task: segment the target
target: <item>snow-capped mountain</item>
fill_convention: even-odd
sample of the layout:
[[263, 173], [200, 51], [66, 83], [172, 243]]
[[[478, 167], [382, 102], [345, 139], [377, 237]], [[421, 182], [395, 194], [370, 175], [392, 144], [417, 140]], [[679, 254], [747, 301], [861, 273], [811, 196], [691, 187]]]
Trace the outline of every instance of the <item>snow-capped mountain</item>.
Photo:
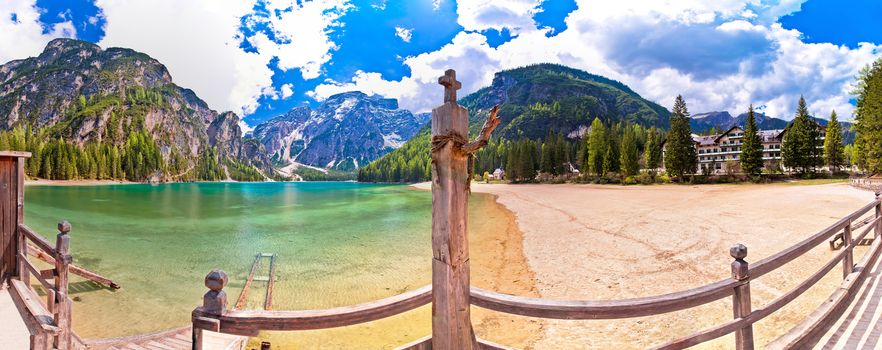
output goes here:
[[415, 114], [403, 109], [399, 109], [397, 100], [367, 95], [361, 92], [347, 92], [331, 96], [315, 109], [305, 106], [297, 107], [282, 115], [273, 118], [255, 127], [251, 136], [261, 142], [266, 148], [273, 160], [281, 167], [295, 162], [311, 166], [347, 171], [356, 169], [402, 145], [419, 131], [431, 119], [429, 114]]

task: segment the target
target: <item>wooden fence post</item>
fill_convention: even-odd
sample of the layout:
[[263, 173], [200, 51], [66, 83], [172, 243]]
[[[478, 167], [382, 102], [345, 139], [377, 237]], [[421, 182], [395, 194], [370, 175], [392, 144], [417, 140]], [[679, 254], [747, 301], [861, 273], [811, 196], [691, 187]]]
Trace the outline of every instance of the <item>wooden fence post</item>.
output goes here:
[[58, 349], [70, 349], [72, 337], [71, 328], [71, 304], [72, 302], [68, 296], [68, 282], [69, 266], [72, 261], [72, 257], [69, 250], [70, 240], [69, 233], [71, 229], [70, 222], [63, 221], [58, 224], [58, 232], [56, 241], [55, 274], [55, 288], [56, 292], [55, 309], [55, 322], [60, 330], [55, 342]]
[[26, 286], [30, 286], [30, 272], [26, 265], [26, 261], [28, 250], [27, 240], [24, 234], [17, 227], [23, 224], [24, 187], [25, 173], [25, 164], [26, 158], [20, 156], [17, 160], [17, 175], [16, 204], [17, 216], [15, 229], [17, 240], [18, 255], [14, 258], [18, 259], [18, 274], [19, 278]]
[[[880, 220], [880, 221], [876, 223], [876, 227], [874, 230], [873, 235], [877, 238], [879, 238], [879, 235], [882, 235], [882, 220]], [[877, 218], [881, 216], [882, 216], [882, 202], [879, 202], [876, 206], [876, 216]], [[879, 197], [882, 193], [876, 192], [876, 199], [878, 202], [879, 198]]]
[[[751, 307], [750, 286], [748, 281], [741, 285], [735, 287], [733, 298], [733, 309], [734, 319], [746, 317], [751, 313]], [[748, 264], [744, 259], [747, 255], [747, 247], [741, 244], [737, 244], [730, 248], [730, 255], [736, 260], [731, 264], [733, 280], [742, 281], [749, 278], [749, 273]], [[735, 331], [736, 345], [736, 350], [750, 350], [754, 349], [752, 325], [748, 325]]]
[[[214, 269], [207, 274], [204, 281], [205, 286], [210, 290], [204, 294], [202, 308], [205, 313], [213, 314], [219, 316], [225, 314], [227, 307], [227, 295], [223, 289], [228, 281], [228, 275], [222, 270], [218, 269]], [[198, 328], [194, 325], [192, 329], [192, 338], [193, 350], [203, 350], [203, 329]]]
[[843, 260], [843, 279], [847, 278], [848, 275], [852, 273], [854, 267], [853, 258], [853, 249], [849, 247], [853, 242], [851, 225], [853, 224], [850, 219], [849, 221], [843, 230], [843, 237], [842, 235], [844, 249], [847, 249], [846, 254]]
[[468, 111], [456, 103], [456, 92], [462, 85], [456, 79], [455, 70], [446, 70], [444, 77], [439, 78], [439, 83], [445, 87], [444, 104], [433, 109], [431, 129], [432, 141], [432, 221], [433, 275], [432, 334], [432, 348], [436, 350], [469, 350], [478, 348], [475, 335], [470, 320], [470, 271], [467, 235], [467, 212], [469, 185], [468, 156], [459, 149], [468, 141]]

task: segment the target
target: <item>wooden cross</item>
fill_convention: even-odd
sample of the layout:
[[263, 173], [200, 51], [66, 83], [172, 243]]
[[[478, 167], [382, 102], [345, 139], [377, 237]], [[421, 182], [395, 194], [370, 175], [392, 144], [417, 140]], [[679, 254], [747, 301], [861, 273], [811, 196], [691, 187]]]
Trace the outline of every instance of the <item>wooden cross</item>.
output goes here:
[[445, 71], [445, 75], [439, 78], [438, 81], [439, 84], [445, 86], [444, 103], [457, 101], [456, 91], [461, 88], [461, 82], [456, 80], [456, 73], [453, 69], [449, 69]]

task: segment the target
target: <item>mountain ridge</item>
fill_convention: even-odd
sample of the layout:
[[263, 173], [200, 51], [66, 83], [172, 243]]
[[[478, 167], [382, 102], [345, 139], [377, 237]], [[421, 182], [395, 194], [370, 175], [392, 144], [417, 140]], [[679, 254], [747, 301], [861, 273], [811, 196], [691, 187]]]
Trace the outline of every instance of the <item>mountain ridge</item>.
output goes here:
[[262, 143], [277, 166], [285, 166], [296, 163], [316, 167], [344, 171], [352, 171], [402, 145], [420, 130], [429, 120], [428, 114], [414, 114], [407, 110], [399, 108], [397, 100], [375, 95], [371, 96], [359, 91], [351, 91], [330, 96], [314, 109], [307, 106], [296, 107], [283, 114], [268, 120], [256, 126], [250, 135]]
[[[258, 179], [251, 166], [258, 168], [263, 174], [272, 175], [271, 163], [260, 148], [245, 145], [239, 125], [239, 116], [231, 112], [218, 112], [212, 109], [191, 90], [176, 85], [166, 67], [149, 55], [130, 49], [113, 47], [104, 49], [93, 43], [72, 39], [53, 39], [38, 56], [10, 61], [0, 66], [0, 130], [28, 129], [28, 138], [58, 140], [84, 151], [90, 145], [104, 145], [124, 151], [133, 141], [134, 134], [141, 133], [147, 136], [137, 141], [160, 157], [155, 165], [142, 169], [133, 165], [124, 175], [130, 180], [160, 179], [185, 169], [202, 169], [213, 174], [191, 174], [182, 178], [213, 180], [238, 177], [242, 171], [249, 173], [248, 179]], [[90, 176], [90, 165], [101, 166], [98, 155], [74, 152], [71, 158], [84, 157], [82, 169], [60, 173], [55, 169], [37, 169], [35, 176], [46, 174], [53, 176]], [[58, 166], [63, 157], [55, 156], [45, 164]], [[27, 146], [32, 151], [39, 151], [41, 146], [37, 141]], [[143, 147], [128, 147], [128, 152], [141, 154]]]

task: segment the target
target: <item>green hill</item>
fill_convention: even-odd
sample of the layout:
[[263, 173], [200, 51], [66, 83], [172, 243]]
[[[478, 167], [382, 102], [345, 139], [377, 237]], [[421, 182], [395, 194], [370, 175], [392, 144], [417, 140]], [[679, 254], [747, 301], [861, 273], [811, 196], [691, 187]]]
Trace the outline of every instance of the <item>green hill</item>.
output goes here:
[[[608, 124], [623, 122], [649, 127], [668, 128], [670, 113], [665, 108], [640, 96], [623, 83], [579, 70], [556, 64], [538, 64], [496, 73], [492, 85], [484, 88], [461, 99], [459, 103], [469, 110], [471, 137], [479, 131], [488, 112], [497, 103], [500, 107], [500, 124], [494, 133], [493, 141], [541, 140], [551, 133], [564, 135], [572, 142], [577, 142], [596, 116]], [[401, 148], [359, 169], [359, 181], [376, 182], [413, 182], [429, 180], [429, 130], [427, 126]]]

